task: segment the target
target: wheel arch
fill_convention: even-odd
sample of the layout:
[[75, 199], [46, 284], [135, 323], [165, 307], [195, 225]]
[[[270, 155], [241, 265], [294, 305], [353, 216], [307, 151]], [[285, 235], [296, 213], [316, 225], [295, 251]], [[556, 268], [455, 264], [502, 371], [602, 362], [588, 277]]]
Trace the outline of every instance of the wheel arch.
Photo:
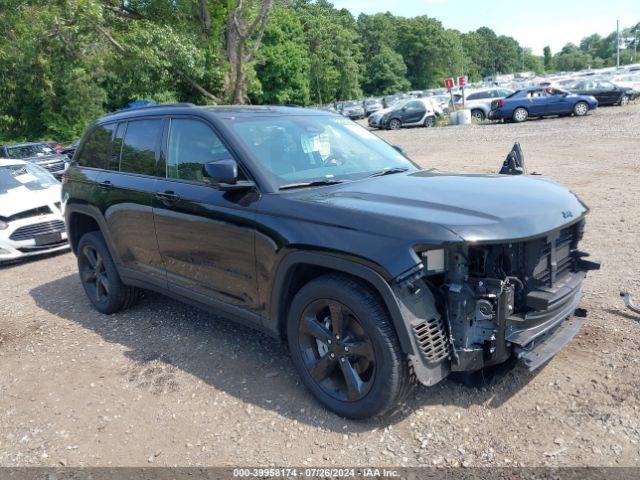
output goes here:
[[392, 117], [388, 119], [386, 123], [386, 128], [390, 128], [390, 125], [392, 121], [396, 120], [401, 123], [400, 124], [401, 128], [403, 126], [403, 122], [402, 121], [399, 117], [395, 116]]
[[91, 231], [99, 231], [102, 235], [113, 259], [117, 266], [120, 263], [110, 237], [106, 223], [99, 209], [90, 205], [74, 204], [67, 204], [65, 207], [65, 222], [68, 236], [72, 251], [76, 254], [78, 244], [83, 235]]
[[276, 273], [270, 299], [269, 317], [272, 324], [270, 330], [274, 330], [283, 339], [286, 334], [286, 323], [291, 301], [297, 292], [310, 281], [323, 275], [331, 273], [338, 273], [350, 276], [367, 285], [378, 295], [391, 319], [399, 339], [401, 347], [404, 353], [409, 354], [413, 353], [413, 347], [409, 334], [407, 325], [403, 318], [398, 301], [389, 283], [377, 272], [369, 267], [350, 260], [331, 255], [312, 252], [294, 252], [287, 255], [281, 262]]

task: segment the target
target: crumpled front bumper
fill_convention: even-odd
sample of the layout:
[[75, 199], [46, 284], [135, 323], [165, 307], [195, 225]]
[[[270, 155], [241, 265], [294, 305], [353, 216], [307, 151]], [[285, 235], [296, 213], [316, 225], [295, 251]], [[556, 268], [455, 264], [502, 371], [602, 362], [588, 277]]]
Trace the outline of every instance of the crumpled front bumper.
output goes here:
[[[470, 372], [501, 363], [514, 356], [531, 370], [541, 367], [567, 345], [577, 334], [584, 322], [574, 316], [583, 297], [581, 290], [587, 271], [600, 268], [598, 263], [586, 260], [581, 252], [575, 252], [575, 271], [565, 273], [550, 285], [531, 290], [525, 296], [525, 304], [514, 312], [514, 299], [516, 284], [489, 278], [468, 278], [459, 294], [450, 291], [457, 303], [470, 314], [463, 315], [465, 321], [457, 323], [450, 303], [446, 313], [435, 309], [436, 302], [427, 284], [420, 278], [405, 280], [410, 286], [411, 294], [404, 292], [408, 287], [397, 288], [396, 295], [400, 301], [402, 314], [412, 334], [414, 351], [419, 354], [410, 356], [416, 378], [423, 384], [432, 385], [443, 379], [451, 372]], [[482, 321], [483, 313], [477, 310], [489, 305], [486, 299], [493, 299], [493, 311]], [[462, 346], [464, 334], [473, 337], [482, 332], [484, 341], [472, 341]], [[484, 292], [478, 295], [478, 288]]]

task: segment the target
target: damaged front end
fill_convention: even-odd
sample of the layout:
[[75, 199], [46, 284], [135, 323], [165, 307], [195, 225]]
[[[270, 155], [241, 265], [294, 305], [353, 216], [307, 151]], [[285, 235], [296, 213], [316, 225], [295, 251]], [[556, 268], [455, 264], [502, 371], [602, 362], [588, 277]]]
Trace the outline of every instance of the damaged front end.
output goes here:
[[452, 371], [474, 371], [503, 362], [515, 354], [531, 371], [547, 362], [575, 336], [583, 322], [573, 316], [583, 295], [579, 290], [588, 270], [599, 269], [599, 263], [586, 260], [587, 254], [577, 249], [585, 226], [582, 219], [560, 229], [527, 240], [483, 245], [471, 243], [440, 249], [419, 252], [422, 262], [415, 270], [398, 279], [396, 291], [405, 317], [411, 325], [415, 354], [411, 359], [417, 378], [426, 385], [434, 384]]

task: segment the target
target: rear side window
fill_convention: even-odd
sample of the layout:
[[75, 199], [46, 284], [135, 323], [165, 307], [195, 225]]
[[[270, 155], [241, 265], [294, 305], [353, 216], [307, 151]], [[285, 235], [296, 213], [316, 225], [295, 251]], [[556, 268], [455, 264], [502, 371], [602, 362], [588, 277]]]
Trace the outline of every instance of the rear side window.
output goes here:
[[167, 168], [167, 174], [169, 178], [201, 182], [203, 181], [202, 168], [205, 163], [232, 158], [229, 152], [214, 131], [208, 126], [200, 121], [187, 119], [172, 119], [170, 129]]
[[143, 120], [129, 121], [127, 127], [122, 147], [122, 151], [120, 163], [120, 171], [122, 172], [142, 174], [151, 176], [156, 175], [156, 153], [160, 138], [162, 134], [163, 122], [161, 119]]
[[99, 125], [91, 131], [79, 155], [78, 162], [79, 166], [102, 169], [106, 167], [108, 158], [113, 131], [115, 130], [116, 124], [108, 124], [104, 125]]
[[483, 92], [478, 92], [480, 93], [475, 93], [468, 96], [467, 99], [468, 100], [474, 100], [486, 98], [488, 97], [488, 94]]

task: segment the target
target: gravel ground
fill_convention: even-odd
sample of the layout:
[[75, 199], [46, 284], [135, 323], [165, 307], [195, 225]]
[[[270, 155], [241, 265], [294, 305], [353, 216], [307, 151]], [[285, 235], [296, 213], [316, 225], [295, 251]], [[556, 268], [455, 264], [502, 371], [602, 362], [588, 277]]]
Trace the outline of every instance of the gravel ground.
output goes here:
[[489, 125], [380, 132], [384, 138], [405, 148], [409, 155], [425, 167], [472, 172], [496, 172], [514, 141], [521, 141], [529, 169], [569, 185], [591, 207], [584, 247], [605, 264], [601, 271], [592, 273], [585, 284], [587, 323], [577, 338], [545, 367], [532, 375], [519, 367], [498, 369], [479, 386], [471, 388], [449, 379], [432, 388], [418, 388], [398, 415], [384, 421], [354, 422], [341, 419], [319, 407], [297, 379], [284, 344], [150, 292], [130, 311], [106, 318], [90, 308], [77, 277], [74, 256], [65, 254], [0, 268], [0, 465], [82, 466], [213, 465], [217, 466], [442, 465], [640, 465], [640, 319], [623, 308], [618, 293], [623, 285], [640, 294], [639, 252], [640, 226], [640, 105], [601, 109], [587, 117], [538, 120], [519, 125]]

